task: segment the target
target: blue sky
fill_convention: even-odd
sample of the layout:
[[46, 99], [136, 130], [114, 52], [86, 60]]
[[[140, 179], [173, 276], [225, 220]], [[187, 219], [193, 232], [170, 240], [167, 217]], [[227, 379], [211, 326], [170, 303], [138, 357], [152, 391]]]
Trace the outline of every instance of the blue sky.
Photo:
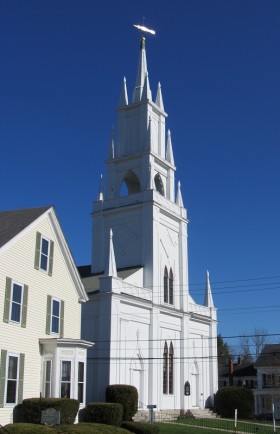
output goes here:
[[168, 113], [167, 127], [171, 129], [175, 161], [189, 220], [189, 272], [192, 294], [197, 302], [202, 302], [207, 268], [210, 273], [214, 300], [219, 310], [219, 330], [230, 344], [232, 336], [250, 332], [256, 327], [265, 329], [269, 334], [279, 334], [280, 288], [279, 248], [280, 244], [279, 222], [280, 218], [279, 190], [280, 136], [280, 56], [280, 2], [276, 0], [175, 0], [171, 2], [152, 0], [148, 1], [38, 0], [0, 0], [0, 134], [1, 154], [0, 189], [1, 210], [53, 204], [77, 264], [89, 264], [91, 252], [91, 206], [97, 195], [100, 175], [104, 170], [111, 128], [116, 121], [115, 109], [119, 100], [123, 77], [126, 76], [130, 99], [135, 84], [139, 44], [139, 32], [131, 26], [145, 18], [145, 25], [156, 30], [156, 36], [147, 36], [147, 55], [150, 83], [155, 97], [158, 81], [161, 82], [165, 108]]

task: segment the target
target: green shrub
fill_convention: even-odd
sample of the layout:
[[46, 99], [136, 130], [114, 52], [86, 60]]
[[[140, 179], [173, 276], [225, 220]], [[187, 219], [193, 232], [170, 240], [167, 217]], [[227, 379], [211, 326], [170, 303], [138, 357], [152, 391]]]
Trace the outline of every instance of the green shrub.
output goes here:
[[254, 405], [254, 401], [253, 392], [249, 389], [244, 388], [235, 386], [228, 386], [218, 390], [215, 396], [215, 402], [214, 404], [216, 412], [223, 417], [228, 417], [233, 418], [235, 414], [235, 409], [239, 410], [238, 411], [238, 418], [251, 418], [253, 414]]
[[131, 432], [138, 434], [158, 434], [160, 430], [158, 426], [153, 425], [146, 422], [133, 422], [125, 421], [127, 422], [123, 422], [121, 426]]
[[106, 389], [106, 402], [119, 403], [123, 405], [123, 421], [131, 421], [133, 416], [136, 414], [138, 407], [138, 392], [135, 386], [128, 385], [109, 385]]
[[23, 422], [30, 423], [40, 423], [41, 416], [41, 411], [50, 408], [55, 408], [55, 410], [60, 411], [60, 420], [61, 424], [73, 424], [79, 408], [79, 401], [74, 399], [64, 398], [31, 398], [23, 400], [22, 405], [22, 414]]
[[9, 424], [4, 427], [7, 431], [3, 430], [0, 429], [0, 433], [7, 434], [7, 432], [10, 434], [55, 434], [53, 429], [49, 427], [47, 427], [43, 425], [36, 425], [29, 423], [17, 423], [13, 424]]
[[123, 415], [123, 406], [118, 403], [97, 403], [93, 402], [86, 405], [85, 414], [86, 421], [90, 422], [101, 423], [111, 425], [120, 426], [122, 421]]

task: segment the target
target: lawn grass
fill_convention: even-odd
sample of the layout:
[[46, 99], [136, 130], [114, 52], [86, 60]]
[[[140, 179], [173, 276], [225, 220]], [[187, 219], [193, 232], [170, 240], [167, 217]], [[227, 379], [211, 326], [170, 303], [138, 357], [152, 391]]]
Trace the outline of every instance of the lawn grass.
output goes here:
[[[236, 432], [241, 433], [239, 432], [250, 434], [270, 434], [273, 432], [273, 428], [272, 423], [268, 424], [260, 424], [253, 421], [252, 422], [238, 421], [237, 424], [237, 429], [235, 432], [234, 420], [218, 419], [203, 419], [183, 418], [179, 418], [177, 422], [167, 423], [156, 423], [160, 428], [160, 434], [178, 434], [182, 433], [195, 434], [195, 433], [200, 434], [212, 434], [216, 432], [223, 433]], [[280, 434], [280, 427], [276, 427], [276, 432]]]

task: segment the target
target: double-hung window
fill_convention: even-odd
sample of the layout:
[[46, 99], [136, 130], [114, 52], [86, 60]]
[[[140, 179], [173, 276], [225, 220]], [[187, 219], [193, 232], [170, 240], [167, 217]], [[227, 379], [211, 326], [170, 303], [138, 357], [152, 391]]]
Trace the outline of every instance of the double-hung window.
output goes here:
[[63, 360], [61, 362], [61, 372], [60, 391], [60, 397], [63, 398], [70, 398], [71, 396], [71, 361]]
[[44, 365], [44, 397], [47, 398], [51, 397], [51, 387], [52, 369], [52, 361], [50, 360], [45, 360]]
[[0, 379], [0, 407], [9, 406], [13, 406], [21, 402], [22, 402], [23, 390], [24, 361], [25, 357], [24, 354], [19, 354], [11, 353], [6, 350], [1, 350], [1, 355], [0, 370], [1, 374]]
[[15, 281], [8, 277], [6, 277], [5, 299], [3, 321], [5, 322], [9, 322], [14, 324], [18, 324], [22, 327], [26, 327], [27, 311], [28, 290], [28, 286]]
[[64, 301], [62, 300], [57, 299], [49, 295], [47, 297], [47, 305], [46, 328], [46, 334], [53, 334], [58, 335], [63, 338], [63, 332], [64, 326], [63, 328], [64, 320]]
[[80, 403], [84, 403], [84, 391], [85, 371], [84, 373], [85, 366], [84, 362], [80, 362], [79, 360], [78, 365], [78, 399]]
[[54, 242], [50, 240], [46, 237], [41, 234], [42, 233], [37, 232], [36, 237], [35, 265], [34, 263], [36, 269], [46, 272], [47, 274], [51, 276], [52, 275], [53, 263]]

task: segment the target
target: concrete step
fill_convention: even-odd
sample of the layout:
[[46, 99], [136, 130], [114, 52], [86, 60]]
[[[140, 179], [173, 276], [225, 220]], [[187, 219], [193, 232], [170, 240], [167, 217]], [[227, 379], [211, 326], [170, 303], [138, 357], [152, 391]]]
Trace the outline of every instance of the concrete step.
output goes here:
[[205, 409], [197, 408], [193, 408], [188, 410], [187, 410], [185, 414], [186, 416], [191, 417], [198, 419], [209, 418], [218, 418], [219, 416], [211, 410], [206, 408]]

